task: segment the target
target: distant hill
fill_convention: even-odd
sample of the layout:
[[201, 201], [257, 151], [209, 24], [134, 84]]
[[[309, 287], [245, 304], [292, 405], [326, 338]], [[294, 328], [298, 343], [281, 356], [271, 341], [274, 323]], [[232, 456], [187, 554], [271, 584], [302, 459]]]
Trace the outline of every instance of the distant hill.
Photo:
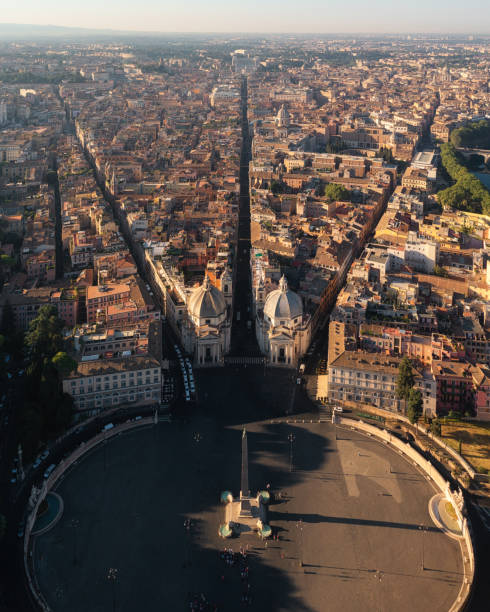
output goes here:
[[148, 36], [162, 37], [171, 35], [165, 33], [137, 31], [129, 31], [106, 29], [99, 29], [46, 25], [0, 23], [0, 40], [7, 41], [13, 40], [54, 39], [97, 38], [131, 37]]
[[26, 24], [0, 23], [0, 41], [11, 41], [53, 39], [64, 40], [85, 38], [94, 39], [121, 38], [125, 39], [142, 37], [147, 38], [164, 39], [181, 39], [186, 40], [206, 37], [211, 34], [215, 37], [220, 37], [225, 38], [230, 35], [226, 33], [186, 32], [169, 32], [126, 30], [87, 28], [63, 26]]

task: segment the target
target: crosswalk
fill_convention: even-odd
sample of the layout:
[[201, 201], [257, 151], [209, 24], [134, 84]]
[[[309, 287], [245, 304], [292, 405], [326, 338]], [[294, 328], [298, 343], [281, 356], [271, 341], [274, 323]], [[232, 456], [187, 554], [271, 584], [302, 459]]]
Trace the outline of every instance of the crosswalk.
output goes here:
[[320, 421], [331, 421], [332, 415], [332, 407], [329, 405], [321, 404], [319, 407], [319, 417]]
[[248, 357], [246, 356], [235, 356], [237, 357], [230, 356], [226, 356], [225, 359], [225, 365], [264, 365], [265, 361], [265, 357], [261, 356]]

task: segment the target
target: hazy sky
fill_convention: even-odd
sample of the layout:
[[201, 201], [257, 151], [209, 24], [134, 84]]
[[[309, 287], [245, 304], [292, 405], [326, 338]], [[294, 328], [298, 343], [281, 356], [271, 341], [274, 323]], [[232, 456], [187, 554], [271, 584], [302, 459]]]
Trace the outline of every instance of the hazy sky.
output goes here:
[[182, 31], [247, 32], [411, 32], [490, 33], [490, 0], [42, 0], [19, 0], [12, 2], [2, 2], [0, 21], [4, 23], [45, 24], [101, 28], [171, 32]]

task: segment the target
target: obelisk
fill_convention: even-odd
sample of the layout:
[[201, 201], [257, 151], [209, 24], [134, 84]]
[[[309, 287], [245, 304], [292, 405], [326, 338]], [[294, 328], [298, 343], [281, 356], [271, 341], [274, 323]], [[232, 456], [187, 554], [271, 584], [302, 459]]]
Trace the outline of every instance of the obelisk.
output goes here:
[[242, 457], [241, 480], [241, 485], [240, 498], [249, 497], [250, 495], [248, 475], [248, 454], [247, 433], [245, 427], [242, 433]]

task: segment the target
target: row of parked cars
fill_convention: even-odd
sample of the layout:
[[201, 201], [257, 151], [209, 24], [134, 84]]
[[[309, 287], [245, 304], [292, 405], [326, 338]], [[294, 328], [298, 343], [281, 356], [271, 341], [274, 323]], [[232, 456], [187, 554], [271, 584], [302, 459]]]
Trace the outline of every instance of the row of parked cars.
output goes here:
[[187, 357], [183, 357], [182, 353], [178, 345], [174, 345], [175, 350], [178, 358], [183, 379], [184, 386], [185, 392], [185, 401], [191, 401], [191, 397], [195, 395], [195, 381], [191, 362]]

